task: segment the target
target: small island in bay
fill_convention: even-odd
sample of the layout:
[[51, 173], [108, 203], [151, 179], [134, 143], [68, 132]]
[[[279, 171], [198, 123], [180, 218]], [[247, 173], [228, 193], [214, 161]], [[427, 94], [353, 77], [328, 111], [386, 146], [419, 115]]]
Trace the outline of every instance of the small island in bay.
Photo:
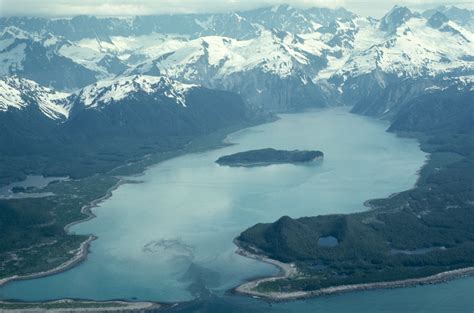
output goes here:
[[230, 166], [235, 167], [240, 166], [244, 167], [263, 166], [274, 164], [295, 163], [305, 163], [323, 159], [324, 154], [320, 151], [300, 150], [294, 150], [290, 151], [284, 150], [278, 150], [271, 148], [264, 148], [266, 149], [253, 150], [237, 153], [220, 157], [216, 162], [220, 165]]

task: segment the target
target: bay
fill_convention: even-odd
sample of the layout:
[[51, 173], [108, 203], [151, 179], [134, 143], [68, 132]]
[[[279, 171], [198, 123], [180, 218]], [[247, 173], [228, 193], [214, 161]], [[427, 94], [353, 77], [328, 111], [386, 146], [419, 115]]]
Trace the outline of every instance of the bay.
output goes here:
[[[346, 109], [336, 108], [291, 114], [283, 114], [278, 121], [242, 130], [228, 136], [227, 140], [235, 145], [215, 150], [181, 156], [153, 166], [141, 176], [132, 178], [142, 183], [121, 185], [110, 197], [94, 209], [95, 219], [73, 226], [72, 231], [82, 234], [95, 234], [99, 239], [93, 242], [88, 259], [80, 265], [63, 273], [39, 279], [9, 283], [0, 289], [0, 299], [45, 300], [62, 298], [151, 300], [171, 302], [192, 300], [196, 298], [207, 299], [191, 302], [195, 306], [211, 307], [222, 305], [229, 311], [247, 308], [249, 312], [264, 310], [268, 304], [251, 298], [225, 295], [227, 290], [250, 278], [275, 274], [278, 270], [272, 266], [239, 256], [232, 241], [241, 231], [259, 222], [271, 222], [284, 215], [295, 217], [364, 211], [363, 202], [368, 199], [386, 197], [393, 193], [411, 188], [416, 182], [418, 171], [426, 159], [415, 140], [402, 138], [386, 132], [388, 123], [348, 113]], [[413, 302], [405, 302], [413, 308], [424, 304], [433, 292], [451, 286], [473, 286], [473, 280], [467, 279], [444, 285], [381, 291], [362, 292], [273, 305], [278, 312], [309, 312], [317, 308], [325, 308], [324, 312], [342, 312], [337, 308], [355, 307], [354, 312], [368, 312], [373, 305], [365, 301], [375, 295], [377, 303], [400, 300], [415, 290], [418, 294]], [[221, 156], [242, 151], [266, 148], [321, 150], [325, 155], [324, 162], [305, 165], [274, 165], [262, 167], [242, 168], [219, 166], [213, 162]], [[175, 309], [187, 311], [187, 307], [179, 306]]]

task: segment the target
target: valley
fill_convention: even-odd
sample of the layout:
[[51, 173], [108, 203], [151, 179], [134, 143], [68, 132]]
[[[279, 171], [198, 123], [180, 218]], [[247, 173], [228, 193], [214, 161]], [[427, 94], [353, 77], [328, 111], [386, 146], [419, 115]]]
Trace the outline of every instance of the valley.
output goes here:
[[[340, 296], [340, 304], [332, 297], [273, 304], [275, 312], [313, 312], [316, 307], [342, 313], [349, 305], [356, 313], [374, 310], [356, 299], [367, 299], [367, 290], [437, 283], [471, 275], [474, 264], [474, 57], [473, 10], [447, 6], [419, 11], [396, 5], [379, 18], [366, 17], [341, 9], [283, 5], [231, 12], [168, 14], [119, 17], [74, 16], [62, 17], [0, 16], [0, 245], [0, 309], [47, 309], [80, 308], [182, 312], [266, 312], [265, 303], [247, 296], [277, 300], [303, 298], [357, 290], [362, 292]], [[448, 308], [474, 308], [471, 297], [455, 298], [471, 289], [474, 280], [470, 277], [443, 285], [419, 287], [412, 292], [420, 297], [411, 301], [405, 290], [372, 290], [380, 309], [389, 301], [394, 312], [411, 310], [443, 313]], [[419, 301], [439, 298], [439, 306], [428, 308]], [[29, 188], [23, 180], [39, 180], [38, 185]], [[396, 306], [396, 298], [404, 296], [406, 306]], [[451, 296], [440, 299], [444, 291]]]
[[[417, 141], [397, 137], [384, 131], [386, 124], [351, 114], [345, 109], [327, 109], [318, 111], [284, 115], [275, 122], [246, 129], [229, 135], [226, 142], [235, 144], [197, 154], [186, 154], [160, 163], [147, 169], [143, 176], [127, 176], [122, 178], [136, 183], [122, 185], [91, 211], [96, 217], [84, 223], [74, 225], [68, 230], [79, 236], [93, 234], [99, 238], [92, 242], [87, 260], [80, 265], [60, 274], [34, 280], [12, 281], [1, 288], [4, 300], [20, 295], [21, 299], [33, 301], [51, 299], [47, 296], [53, 294], [62, 298], [76, 297], [99, 300], [135, 297], [140, 300], [152, 300], [162, 302], [187, 301], [210, 293], [220, 295], [251, 277], [273, 275], [277, 270], [272, 266], [236, 255], [233, 240], [241, 231], [259, 221], [271, 221], [283, 215], [305, 216], [366, 211], [362, 203], [367, 199], [389, 195], [414, 185], [417, 171], [425, 160], [425, 154], [419, 151]], [[295, 166], [291, 164], [280, 164], [263, 167], [222, 167], [214, 163], [218, 156], [261, 147], [262, 143], [281, 149], [291, 150], [302, 148], [309, 150], [322, 149], [327, 157], [323, 162], [305, 166]], [[141, 268], [138, 273], [130, 268]], [[157, 286], [156, 281], [167, 282]], [[300, 125], [305, 125], [303, 135]], [[89, 183], [95, 191], [99, 188]], [[100, 284], [100, 291], [93, 287]]]
[[[112, 195], [112, 191], [124, 183], [132, 183], [136, 181], [119, 178], [125, 175], [137, 175], [156, 163], [185, 154], [201, 151], [222, 146], [222, 141], [226, 134], [240, 127], [220, 131], [195, 139], [183, 148], [166, 152], [151, 154], [142, 158], [117, 167], [102, 174], [97, 174], [91, 177], [70, 180], [48, 185], [40, 189], [42, 193], [49, 193], [54, 196], [13, 199], [0, 199], [0, 206], [2, 210], [2, 220], [10, 220], [12, 225], [2, 227], [2, 238], [9, 239], [2, 242], [2, 259], [0, 275], [0, 286], [12, 280], [40, 277], [64, 271], [84, 260], [87, 254], [88, 246], [82, 244], [87, 241], [94, 240], [94, 236], [70, 234], [69, 228], [76, 224], [94, 217], [91, 209]], [[25, 210], [35, 211], [35, 219], [31, 220], [28, 215], [32, 214]], [[38, 232], [25, 231], [25, 227], [34, 227]], [[71, 262], [76, 254], [81, 256], [78, 260]], [[27, 220], [20, 215], [26, 214]]]

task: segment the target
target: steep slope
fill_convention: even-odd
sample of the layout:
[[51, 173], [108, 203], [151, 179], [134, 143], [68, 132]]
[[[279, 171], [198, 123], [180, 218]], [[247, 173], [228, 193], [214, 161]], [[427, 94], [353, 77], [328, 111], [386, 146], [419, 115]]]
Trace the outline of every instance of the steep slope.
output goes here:
[[175, 136], [180, 138], [191, 137], [210, 132], [219, 128], [231, 126], [246, 119], [245, 109], [239, 97], [231, 93], [206, 89], [199, 86], [179, 83], [162, 76], [158, 77], [135, 75], [97, 83], [81, 90], [72, 100], [74, 108], [71, 113], [71, 117], [64, 126], [65, 136], [72, 136], [81, 140], [99, 140], [103, 137], [110, 141], [114, 139], [121, 140], [127, 137], [133, 138], [140, 136], [140, 141], [148, 141], [153, 142], [166, 141], [168, 137]]
[[350, 19], [355, 15], [344, 9], [335, 9], [320, 8], [300, 9], [285, 5], [240, 12], [205, 14], [183, 14], [140, 16], [132, 18], [99, 18], [92, 16], [77, 16], [70, 19], [56, 19], [13, 17], [0, 18], [0, 30], [9, 26], [19, 26], [28, 32], [37, 34], [48, 33], [65, 38], [72, 41], [77, 41], [88, 38], [98, 39], [105, 42], [111, 42], [112, 36], [140, 36], [155, 33], [181, 35], [193, 39], [203, 36], [221, 36], [239, 39], [249, 39], [257, 37], [262, 29], [270, 29], [274, 28], [295, 33], [307, 33], [315, 30], [322, 25], [326, 26], [335, 19]]
[[193, 38], [197, 38], [203, 36], [226, 36], [241, 39], [255, 37], [258, 33], [260, 27], [243, 17], [237, 12], [229, 12], [231, 13], [211, 14], [195, 14], [173, 15], [144, 16], [136, 17], [132, 23], [133, 31], [139, 35], [146, 35], [152, 33], [173, 34], [177, 34]]
[[36, 81], [41, 84], [64, 90], [82, 87], [97, 80], [103, 73], [89, 69], [69, 58], [65, 57], [58, 52], [58, 46], [62, 45], [59, 38], [49, 35], [37, 37], [15, 28], [7, 28], [0, 37], [0, 62], [2, 65], [0, 68], [0, 76], [17, 75], [21, 77]]
[[100, 82], [89, 86], [66, 98], [66, 94], [58, 93], [29, 81], [15, 78], [0, 81], [2, 91], [0, 116], [1, 128], [0, 137], [1, 173], [12, 173], [21, 177], [23, 173], [33, 172], [53, 175], [66, 174], [76, 177], [82, 177], [117, 166], [126, 160], [139, 157], [150, 153], [180, 149], [192, 140], [220, 129], [234, 127], [250, 122], [257, 115], [249, 113], [242, 100], [238, 95], [228, 92], [207, 89], [196, 85], [187, 85], [163, 77], [141, 76], [136, 75]]
[[41, 148], [46, 136], [59, 124], [63, 123], [68, 117], [70, 107], [67, 100], [68, 94], [57, 92], [49, 88], [43, 87], [32, 81], [15, 77], [5, 77], [0, 79], [0, 150], [3, 155], [16, 154], [20, 153], [24, 154], [37, 148]]
[[441, 134], [454, 132], [465, 134], [474, 134], [474, 83], [470, 82], [466, 84], [460, 82], [449, 87], [443, 88], [433, 88], [427, 91], [423, 94], [409, 101], [394, 118], [393, 122], [389, 130], [394, 132], [399, 131], [436, 132]]
[[110, 43], [108, 43], [96, 39], [83, 42], [76, 42], [64, 41], [57, 45], [56, 52], [61, 56], [72, 60], [76, 63], [90, 71], [95, 72], [95, 79], [89, 83], [91, 83], [103, 78], [110, 78], [126, 70], [128, 67], [127, 63], [118, 57], [116, 52], [114, 50], [115, 46]]
[[145, 74], [162, 73], [183, 81], [202, 84], [212, 88], [229, 90], [241, 94], [248, 103], [263, 107], [267, 110], [283, 110], [307, 106], [323, 106], [327, 104], [323, 91], [313, 81], [320, 69], [325, 67], [326, 61], [324, 54], [333, 48], [314, 38], [303, 38], [286, 32], [272, 31], [265, 31], [258, 38], [243, 41], [222, 37], [205, 37], [188, 42], [176, 50], [166, 53], [155, 59], [136, 66], [130, 73], [141, 73]]
[[108, 40], [111, 35], [115, 34], [132, 35], [130, 28], [130, 24], [127, 19], [109, 18], [103, 19], [91, 16], [76, 16], [70, 19], [50, 19], [38, 17], [4, 17], [0, 18], [0, 30], [12, 26], [20, 27], [31, 34], [39, 34], [50, 33], [56, 36], [60, 36], [72, 41], [79, 40], [83, 38], [99, 38], [102, 40]]
[[69, 114], [69, 108], [66, 97], [70, 94], [55, 91], [55, 90], [49, 88], [43, 87], [32, 81], [13, 76], [14, 77], [5, 77], [0, 79], [0, 111], [6, 112], [16, 110], [20, 111], [26, 109], [31, 106], [48, 118], [52, 120], [66, 120]]
[[456, 80], [463, 79], [471, 80], [474, 69], [474, 34], [439, 15], [433, 17], [429, 20], [415, 16], [408, 19], [402, 13], [407, 11], [401, 8], [397, 8], [400, 12], [392, 10], [390, 14], [401, 15], [403, 21], [393, 32], [369, 31], [363, 31], [368, 34], [375, 33], [375, 37], [381, 38], [381, 42], [364, 49], [357, 49], [358, 41], [363, 39], [361, 31], [355, 42], [356, 47], [342, 68], [333, 75], [330, 80], [340, 88], [344, 103], [354, 104], [353, 112], [377, 116], [392, 116], [409, 100], [423, 93], [426, 88], [437, 87], [443, 88], [450, 85]]
[[339, 75], [344, 75], [354, 77], [369, 73], [378, 70], [385, 73], [405, 77], [435, 76], [441, 73], [453, 72], [457, 70], [472, 70], [472, 63], [469, 59], [474, 48], [474, 35], [448, 20], [437, 27], [433, 27], [431, 22], [423, 18], [414, 17], [404, 22], [391, 33], [387, 33], [381, 42], [375, 42], [371, 47], [356, 54], [348, 61]]
[[186, 107], [185, 101], [186, 95], [192, 88], [199, 88], [195, 85], [188, 85], [173, 81], [168, 78], [163, 76], [157, 77], [134, 75], [136, 76], [122, 77], [112, 80], [103, 80], [82, 89], [77, 95], [75, 101], [80, 105], [87, 109], [91, 108], [102, 109], [111, 103], [119, 102], [125, 99], [136, 97], [140, 93], [145, 93], [148, 97], [157, 94], [166, 97], [185, 107]]
[[412, 17], [413, 17], [413, 13], [406, 7], [396, 5], [381, 19], [379, 29], [388, 33], [393, 33], [402, 25]]
[[[303, 9], [283, 5], [235, 13], [145, 16], [126, 19], [97, 18], [81, 16], [68, 20], [55, 20], [12, 18], [0, 19], [0, 25], [20, 25], [29, 31], [15, 29], [14, 42], [8, 38], [0, 43], [0, 48], [5, 48], [3, 56], [6, 66], [1, 69], [6, 74], [16, 73], [48, 85], [83, 85], [100, 79], [137, 74], [158, 76], [165, 75], [184, 82], [239, 93], [250, 106], [270, 111], [283, 111], [340, 103], [355, 105], [354, 112], [376, 116], [393, 115], [407, 101], [433, 86], [448, 86], [451, 79], [471, 76], [474, 70], [474, 35], [446, 16], [455, 9], [446, 10], [424, 17], [404, 7], [396, 6], [379, 21], [357, 16], [343, 9], [334, 10], [317, 8]], [[26, 67], [31, 56], [23, 52], [29, 44], [24, 42], [34, 37], [37, 44], [47, 48], [41, 55], [53, 56], [54, 60], [39, 58], [35, 66]], [[58, 80], [55, 71], [59, 67], [67, 68], [66, 79]], [[45, 35], [47, 30], [77, 40], [72, 42], [53, 35]], [[87, 24], [94, 28], [100, 27], [101, 31], [97, 33], [80, 28]], [[57, 58], [72, 61], [74, 65], [60, 63]], [[11, 33], [13, 28], [9, 26], [5, 31]], [[48, 72], [43, 77], [37, 72]], [[94, 75], [84, 74], [84, 70]]]
[[459, 25], [465, 28], [470, 30], [471, 32], [474, 31], [474, 10], [465, 8], [460, 8], [453, 6], [439, 6], [438, 8], [427, 10], [421, 14], [428, 19], [438, 12], [441, 13], [451, 20], [455, 22]]
[[254, 24], [261, 25], [267, 30], [276, 29], [296, 34], [313, 33], [323, 26], [328, 26], [336, 20], [349, 20], [355, 17], [354, 14], [342, 8], [335, 9], [321, 8], [310, 8], [306, 9], [298, 8], [288, 5], [278, 5], [268, 8], [262, 8], [238, 13]]

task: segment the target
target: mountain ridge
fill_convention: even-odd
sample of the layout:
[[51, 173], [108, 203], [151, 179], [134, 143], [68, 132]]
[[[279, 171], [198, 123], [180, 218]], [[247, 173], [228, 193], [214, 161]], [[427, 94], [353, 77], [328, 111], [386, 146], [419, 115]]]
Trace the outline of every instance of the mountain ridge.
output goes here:
[[[249, 106], [272, 112], [293, 111], [308, 107], [323, 107], [336, 104], [351, 105], [364, 102], [368, 97], [382, 100], [381, 95], [390, 89], [401, 88], [410, 80], [417, 85], [420, 77], [426, 78], [417, 89], [418, 94], [444, 80], [455, 80], [459, 77], [471, 77], [474, 70], [474, 35], [470, 30], [462, 27], [444, 13], [423, 15], [397, 5], [380, 20], [361, 17], [345, 10], [317, 9], [300, 9], [289, 6], [280, 6], [234, 13], [143, 16], [132, 19], [77, 17], [67, 20], [26, 19], [13, 17], [0, 19], [0, 24], [5, 38], [0, 41], [0, 60], [4, 60], [4, 75], [15, 74], [64, 91], [74, 91], [101, 80], [110, 80], [116, 77], [137, 74], [164, 76], [187, 83], [239, 93]], [[257, 28], [253, 22], [246, 29], [253, 35], [239, 35], [232, 31], [253, 19], [260, 21]], [[78, 26], [88, 23], [92, 28], [99, 27], [108, 34], [79, 31]], [[172, 19], [179, 21], [186, 30], [171, 32]], [[72, 31], [77, 37], [67, 39], [67, 34], [57, 34], [58, 30]], [[65, 80], [63, 73], [55, 71], [60, 66], [68, 73]], [[367, 90], [359, 91], [353, 86], [367, 86]], [[231, 24], [221, 22], [231, 15]], [[13, 54], [7, 51], [9, 47], [16, 49]], [[142, 30], [138, 25], [149, 25]], [[165, 28], [155, 26], [160, 22]]]

